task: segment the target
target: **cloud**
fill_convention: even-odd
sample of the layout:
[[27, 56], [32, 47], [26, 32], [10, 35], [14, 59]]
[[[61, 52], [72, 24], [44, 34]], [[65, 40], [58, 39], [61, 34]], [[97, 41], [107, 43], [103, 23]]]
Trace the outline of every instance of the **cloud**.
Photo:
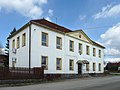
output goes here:
[[14, 12], [14, 11], [19, 13], [24, 16], [29, 17], [33, 19], [41, 17], [42, 13], [43, 15], [42, 5], [46, 4], [47, 2], [47, 0], [10, 0], [12, 1], [8, 0], [0, 0], [0, 6], [1, 10], [4, 10], [8, 12]]
[[46, 4], [47, 2], [47, 0], [36, 0], [39, 1], [40, 4]]
[[51, 16], [53, 16], [53, 10], [51, 9], [48, 10], [48, 15]]
[[86, 19], [86, 15], [80, 15], [79, 18], [81, 20], [85, 20]]
[[95, 18], [93, 19], [98, 19], [103, 18], [112, 17], [120, 14], [120, 4], [114, 5], [114, 7], [111, 3], [110, 5], [108, 5], [102, 8], [101, 12], [99, 12], [91, 17]]
[[106, 54], [112, 56], [112, 55], [116, 56], [120, 56], [120, 51], [117, 49], [111, 48], [107, 48], [105, 51]]
[[105, 59], [105, 62], [108, 62], [106, 63], [111, 62], [120, 62], [120, 58], [109, 58]]
[[49, 8], [48, 13], [45, 19], [49, 21], [51, 21], [50, 17], [51, 18], [54, 14], [52, 13], [54, 12], [51, 8], [50, 10]]
[[120, 56], [120, 23], [117, 23], [116, 25], [108, 29], [105, 33], [101, 35], [101, 41], [103, 44], [104, 45], [107, 47], [105, 51], [105, 54], [112, 56]]

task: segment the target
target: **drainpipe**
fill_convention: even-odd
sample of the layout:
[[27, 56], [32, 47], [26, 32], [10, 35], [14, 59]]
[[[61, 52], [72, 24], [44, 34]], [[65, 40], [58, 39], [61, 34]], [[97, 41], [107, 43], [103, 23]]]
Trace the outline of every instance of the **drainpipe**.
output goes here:
[[30, 75], [31, 63], [31, 20], [29, 23], [29, 73]]

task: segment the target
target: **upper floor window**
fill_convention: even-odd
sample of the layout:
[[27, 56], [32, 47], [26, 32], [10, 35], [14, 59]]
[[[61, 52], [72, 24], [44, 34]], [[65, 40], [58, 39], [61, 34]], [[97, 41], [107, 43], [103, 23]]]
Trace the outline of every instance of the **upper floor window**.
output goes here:
[[87, 44], [86, 46], [86, 54], [89, 55], [90, 53], [90, 48]]
[[101, 59], [101, 50], [99, 50], [99, 56]]
[[25, 46], [26, 44], [26, 34], [25, 32], [22, 36], [22, 46]]
[[93, 71], [97, 70], [96, 69], [96, 66], [95, 65], [97, 64], [93, 63]]
[[17, 37], [17, 48], [21, 47], [20, 46], [20, 37]]
[[12, 42], [12, 48], [15, 48], [15, 38]]
[[56, 61], [56, 70], [62, 70], [62, 59], [61, 58], [57, 58]]
[[70, 59], [69, 64], [69, 70], [74, 70], [74, 60]]
[[48, 33], [42, 32], [42, 45], [44, 46], [48, 46]]
[[79, 53], [81, 56], [82, 52], [82, 44], [80, 42], [78, 46], [80, 47], [78, 47], [79, 49]]
[[96, 50], [97, 49], [93, 48], [93, 56], [96, 56]]
[[58, 49], [62, 49], [62, 38], [60, 37], [56, 37], [56, 48]]
[[79, 36], [80, 39], [82, 37], [80, 33]]
[[46, 56], [42, 56], [41, 64], [42, 68], [43, 66], [46, 71], [48, 68], [48, 57]]
[[70, 51], [74, 51], [74, 41], [70, 40], [69, 46], [70, 45], [69, 49]]

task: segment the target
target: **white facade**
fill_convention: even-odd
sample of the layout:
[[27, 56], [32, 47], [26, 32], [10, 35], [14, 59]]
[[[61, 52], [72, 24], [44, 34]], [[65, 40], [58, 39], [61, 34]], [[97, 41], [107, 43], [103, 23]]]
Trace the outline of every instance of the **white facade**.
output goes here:
[[[9, 44], [9, 66], [12, 67], [12, 61], [13, 61], [17, 62], [15, 64], [16, 67], [26, 67], [27, 66], [28, 68], [29, 64], [29, 58], [28, 53], [29, 55], [28, 51], [29, 53], [28, 49], [29, 43], [28, 41], [29, 37], [29, 33], [28, 35], [29, 31], [29, 28], [28, 27], [26, 28], [18, 34], [17, 34], [13, 37], [10, 39]], [[25, 33], [26, 33], [26, 46], [24, 47], [22, 47], [22, 43], [20, 43], [20, 47], [21, 48], [17, 49], [17, 45], [16, 44], [17, 40], [16, 40], [19, 35], [20, 39], [20, 42], [22, 42], [22, 34]], [[12, 42], [14, 39], [15, 41], [15, 45], [16, 53], [13, 53]]]
[[[31, 40], [31, 46], [30, 67], [41, 67], [41, 57], [43, 56], [47, 56], [48, 58], [48, 70], [45, 70], [45, 74], [78, 74], [78, 65], [77, 61], [81, 60], [87, 60], [89, 63], [89, 71], [86, 70], [86, 64], [82, 63], [82, 70], [81, 68], [82, 73], [102, 73], [104, 72], [103, 61], [104, 57], [103, 48], [96, 45], [90, 44], [92, 43], [88, 41], [90, 40], [84, 36], [81, 32], [66, 33], [62, 33], [54, 30], [55, 29], [47, 28], [42, 26], [36, 25], [32, 23], [30, 28], [27, 26], [10, 38], [10, 42], [9, 61], [9, 65], [11, 68], [14, 60], [15, 62], [15, 67], [29, 67], [29, 40]], [[44, 46], [41, 44], [42, 32], [48, 33], [48, 46]], [[16, 47], [17, 39], [18, 35], [20, 38], [20, 46], [17, 50], [16, 48], [16, 53], [13, 53], [12, 48], [12, 42], [14, 38], [15, 40], [15, 49]], [[56, 70], [56, 58], [62, 58], [62, 69], [60, 70]], [[62, 49], [57, 49], [56, 46], [56, 38], [57, 36], [62, 38]], [[74, 52], [71, 52], [69, 49], [69, 42], [70, 40], [74, 41]], [[74, 60], [74, 70], [69, 70], [69, 61], [70, 59]], [[26, 33], [26, 44], [23, 48], [22, 45], [22, 34], [25, 33]], [[78, 48], [78, 43], [81, 43], [83, 47], [82, 48], [82, 52], [83, 52], [80, 56]], [[90, 55], [86, 55], [86, 46], [87, 44], [90, 48]], [[79, 34], [77, 33], [81, 33], [81, 34], [83, 38], [80, 39], [76, 36], [73, 34]], [[97, 49], [96, 50], [96, 55], [94, 58], [93, 53], [93, 48]], [[101, 50], [101, 57], [98, 56], [98, 51]], [[93, 63], [95, 63], [95, 71], [93, 71]], [[29, 38], [30, 30], [31, 28], [31, 39]], [[99, 70], [99, 62], [101, 65], [101, 70]]]

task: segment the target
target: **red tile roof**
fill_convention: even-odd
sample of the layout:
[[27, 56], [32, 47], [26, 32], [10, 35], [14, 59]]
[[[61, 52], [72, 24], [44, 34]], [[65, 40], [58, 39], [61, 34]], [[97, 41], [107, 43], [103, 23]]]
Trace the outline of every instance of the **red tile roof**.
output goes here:
[[43, 19], [31, 20], [31, 22], [34, 22], [38, 24], [44, 25], [51, 28], [56, 29], [60, 31], [65, 33], [70, 32], [71, 32], [73, 31], [62, 26], [56, 24], [47, 20], [46, 21], [43, 17]]

